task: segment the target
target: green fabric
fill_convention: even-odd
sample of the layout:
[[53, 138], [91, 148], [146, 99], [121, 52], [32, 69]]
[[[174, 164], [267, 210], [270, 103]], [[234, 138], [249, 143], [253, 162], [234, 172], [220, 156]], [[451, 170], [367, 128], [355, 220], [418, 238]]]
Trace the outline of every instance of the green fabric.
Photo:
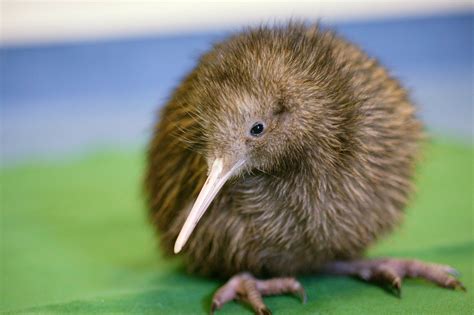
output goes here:
[[[0, 311], [13, 314], [32, 313], [58, 313], [99, 314], [108, 313], [149, 314], [204, 314], [208, 312], [212, 293], [221, 283], [215, 280], [186, 275], [178, 259], [163, 259], [157, 249], [152, 230], [147, 222], [142, 198], [140, 182], [144, 163], [142, 154], [122, 153], [96, 154], [60, 162], [41, 162], [1, 169], [1, 272]], [[473, 148], [466, 145], [444, 140], [438, 140], [428, 146], [418, 178], [418, 193], [410, 208], [404, 226], [369, 252], [371, 256], [384, 255], [396, 257], [410, 257], [452, 265], [461, 272], [461, 279], [469, 289], [467, 293], [442, 289], [424, 281], [411, 279], [404, 281], [401, 300], [380, 287], [347, 277], [316, 276], [300, 278], [310, 298], [305, 306], [292, 296], [267, 297], [265, 301], [275, 314], [433, 314], [468, 314], [473, 312], [473, 241], [472, 184]], [[218, 314], [235, 314], [250, 313], [249, 309], [234, 302], [225, 306]]]

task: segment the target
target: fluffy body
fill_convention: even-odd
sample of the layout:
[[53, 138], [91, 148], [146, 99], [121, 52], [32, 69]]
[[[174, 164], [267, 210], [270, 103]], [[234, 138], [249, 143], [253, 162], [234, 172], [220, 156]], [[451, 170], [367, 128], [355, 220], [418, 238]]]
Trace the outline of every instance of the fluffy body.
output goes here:
[[[167, 253], [172, 253], [174, 243], [192, 204], [205, 181], [210, 159], [220, 152], [245, 155], [251, 162], [239, 174], [224, 186], [200, 221], [183, 250], [183, 255], [190, 272], [227, 278], [245, 270], [257, 276], [285, 276], [316, 272], [326, 263], [336, 260], [350, 260], [360, 257], [371, 244], [399, 224], [412, 191], [412, 178], [422, 136], [422, 129], [406, 91], [375, 59], [368, 56], [359, 48], [336, 35], [319, 27], [293, 23], [279, 27], [259, 27], [239, 33], [216, 45], [200, 59], [198, 64], [176, 89], [161, 112], [149, 149], [145, 184], [151, 219], [158, 232], [162, 246]], [[266, 121], [266, 136], [252, 141], [247, 137], [252, 121]]]

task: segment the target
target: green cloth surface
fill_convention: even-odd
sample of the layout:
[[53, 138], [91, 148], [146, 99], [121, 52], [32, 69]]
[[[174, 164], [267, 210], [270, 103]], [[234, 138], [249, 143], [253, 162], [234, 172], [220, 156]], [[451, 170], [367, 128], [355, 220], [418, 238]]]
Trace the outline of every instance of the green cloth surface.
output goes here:
[[[212, 293], [222, 283], [217, 280], [198, 277], [186, 274], [178, 258], [164, 259], [159, 252], [153, 231], [147, 221], [141, 190], [141, 179], [144, 160], [141, 152], [131, 153], [94, 153], [81, 158], [67, 159], [60, 162], [40, 162], [1, 169], [1, 245], [0, 312], [15, 314], [71, 313], [76, 314], [204, 314], [208, 313]], [[472, 182], [473, 150], [469, 145], [441, 139], [437, 139], [427, 146], [424, 160], [418, 172], [418, 192], [407, 212], [404, 225], [369, 251], [369, 256], [409, 257], [451, 265], [460, 271], [462, 280], [468, 289], [468, 293], [443, 289], [422, 280], [408, 279], [404, 281], [401, 299], [378, 286], [347, 277], [311, 276], [299, 278], [308, 293], [308, 303], [303, 305], [293, 296], [266, 297], [265, 301], [275, 314], [472, 314], [474, 285], [473, 270], [474, 239], [473, 234]], [[251, 314], [249, 309], [232, 301], [216, 314]]]

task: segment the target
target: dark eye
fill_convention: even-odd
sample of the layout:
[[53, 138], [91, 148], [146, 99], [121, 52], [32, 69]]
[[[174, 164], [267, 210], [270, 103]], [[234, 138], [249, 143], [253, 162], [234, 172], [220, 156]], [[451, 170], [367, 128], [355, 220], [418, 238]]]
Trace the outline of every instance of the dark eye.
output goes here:
[[253, 125], [250, 131], [250, 134], [253, 136], [258, 136], [263, 133], [264, 129], [264, 125], [262, 123], [258, 122]]

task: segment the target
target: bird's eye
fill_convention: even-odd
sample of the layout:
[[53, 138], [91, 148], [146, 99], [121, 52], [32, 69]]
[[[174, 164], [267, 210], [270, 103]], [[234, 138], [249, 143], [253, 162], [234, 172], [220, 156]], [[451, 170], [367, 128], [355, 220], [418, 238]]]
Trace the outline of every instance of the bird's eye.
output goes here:
[[264, 126], [263, 123], [257, 122], [259, 123], [255, 123], [250, 130], [250, 134], [253, 136], [258, 136], [262, 134], [264, 130]]

